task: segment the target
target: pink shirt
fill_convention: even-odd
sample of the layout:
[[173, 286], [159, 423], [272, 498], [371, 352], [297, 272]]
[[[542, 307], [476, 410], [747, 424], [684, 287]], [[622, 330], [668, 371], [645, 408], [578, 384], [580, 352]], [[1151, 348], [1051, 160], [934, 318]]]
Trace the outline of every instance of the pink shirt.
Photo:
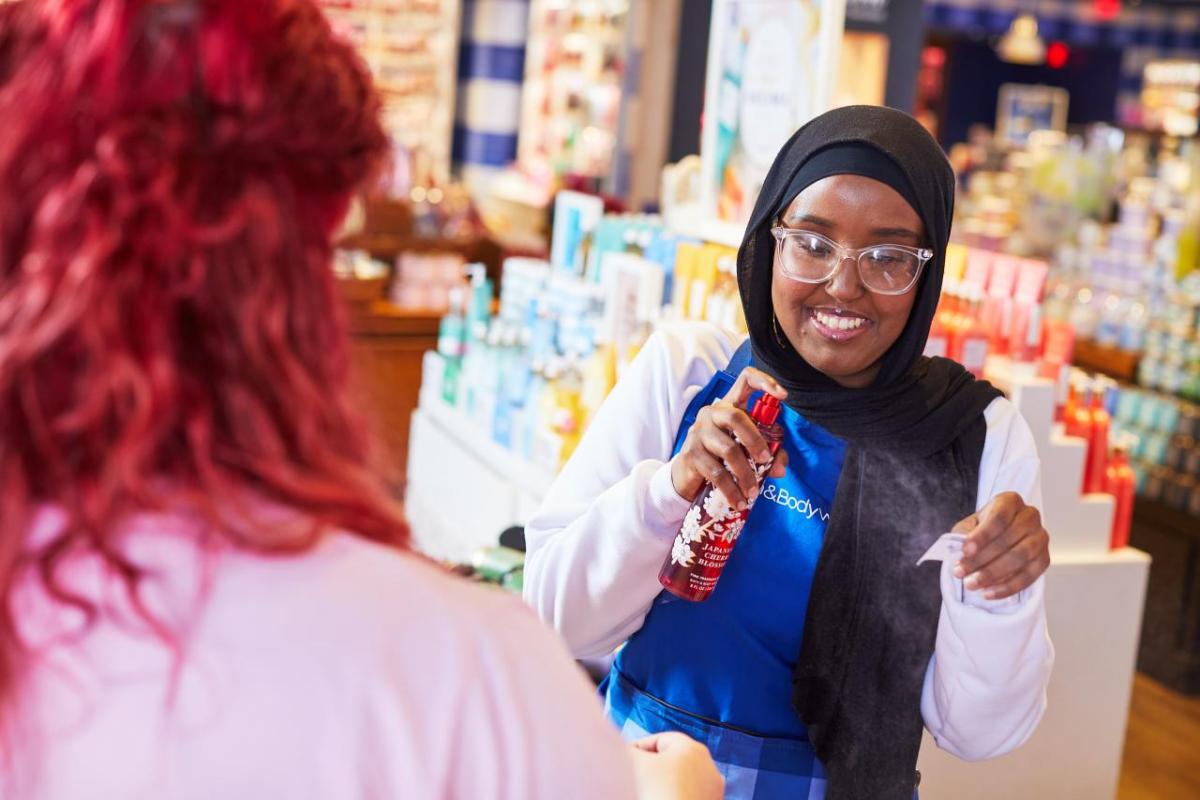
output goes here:
[[[631, 761], [617, 735], [603, 719], [595, 693], [559, 643], [518, 600], [455, 579], [418, 559], [345, 534], [333, 535], [302, 556], [269, 558], [223, 546], [202, 559], [196, 525], [181, 516], [141, 516], [127, 528], [122, 551], [159, 575], [146, 583], [148, 603], [186, 634], [181, 661], [133, 616], [114, 577], [90, 558], [75, 559], [66, 572], [70, 585], [105, 605], [105, 613], [79, 637], [81, 619], [27, 583], [14, 599], [24, 638], [41, 652], [7, 723], [10, 764], [0, 763], [0, 797], [40, 800], [91, 798], [322, 798], [592, 798], [614, 800], [634, 797]], [[43, 539], [58, 524], [53, 513], [43, 513], [31, 540]], [[207, 584], [197, 565], [211, 563]]]

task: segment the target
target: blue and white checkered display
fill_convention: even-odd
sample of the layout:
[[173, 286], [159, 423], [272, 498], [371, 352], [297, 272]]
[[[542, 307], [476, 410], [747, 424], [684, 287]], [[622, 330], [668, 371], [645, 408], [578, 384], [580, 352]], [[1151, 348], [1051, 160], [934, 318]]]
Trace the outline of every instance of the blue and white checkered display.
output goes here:
[[516, 157], [529, 16], [529, 0], [463, 0], [458, 73], [459, 90], [457, 114], [453, 142], [453, 160], [467, 183], [473, 185], [486, 182], [494, 174], [514, 161]]

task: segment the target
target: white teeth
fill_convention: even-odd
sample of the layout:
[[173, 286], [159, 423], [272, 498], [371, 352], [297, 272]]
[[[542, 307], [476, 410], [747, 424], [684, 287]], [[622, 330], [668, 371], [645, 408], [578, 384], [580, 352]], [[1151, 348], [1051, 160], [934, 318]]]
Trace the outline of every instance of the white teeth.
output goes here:
[[815, 316], [821, 324], [831, 329], [844, 331], [857, 329], [867, 321], [859, 317], [841, 317], [827, 314], [820, 312], [815, 312]]

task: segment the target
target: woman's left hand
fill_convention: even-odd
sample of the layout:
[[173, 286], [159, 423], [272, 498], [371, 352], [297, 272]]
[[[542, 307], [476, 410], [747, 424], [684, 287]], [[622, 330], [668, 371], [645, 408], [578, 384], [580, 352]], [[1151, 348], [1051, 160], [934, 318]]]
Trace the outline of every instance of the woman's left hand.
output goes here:
[[1050, 566], [1049, 537], [1043, 526], [1038, 508], [1026, 505], [1018, 493], [1008, 492], [998, 495], [982, 509], [956, 524], [952, 531], [968, 534], [963, 546], [963, 557], [955, 571], [955, 577], [964, 578], [966, 589], [974, 591], [982, 590], [988, 599], [1001, 599], [1014, 595], [1033, 584]]

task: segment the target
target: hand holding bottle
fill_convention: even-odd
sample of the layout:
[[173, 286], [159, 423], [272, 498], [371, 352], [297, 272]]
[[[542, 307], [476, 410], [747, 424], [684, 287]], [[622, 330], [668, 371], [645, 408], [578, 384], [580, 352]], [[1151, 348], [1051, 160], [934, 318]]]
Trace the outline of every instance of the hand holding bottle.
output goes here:
[[724, 782], [706, 748], [686, 735], [676, 732], [667, 732], [633, 742], [634, 768], [639, 800], [720, 800], [724, 792]]
[[[764, 478], [786, 469], [786, 462], [777, 465], [775, 458], [786, 434], [778, 419], [782, 408], [780, 399], [766, 389], [783, 390], [759, 379], [767, 376], [746, 372], [741, 376], [722, 403], [733, 397], [744, 400], [757, 380], [765, 388], [748, 416], [739, 407], [721, 408], [708, 415], [696, 444], [687, 454], [691, 460], [700, 462], [705, 482], [684, 518], [660, 570], [659, 582], [668, 592], [684, 600], [700, 603], [711, 596], [755, 501]], [[686, 468], [688, 461], [680, 460], [679, 465]], [[743, 422], [754, 427], [748, 431]]]
[[755, 464], [747, 456], [748, 452], [757, 464], [774, 463], [766, 477], [782, 477], [786, 472], [787, 456], [783, 449], [773, 456], [766, 441], [745, 409], [746, 402], [755, 391], [762, 391], [784, 401], [788, 393], [772, 377], [755, 368], [746, 368], [723, 399], [700, 410], [680, 451], [671, 462], [671, 474], [673, 486], [680, 496], [690, 501], [695, 499], [707, 483], [711, 483], [734, 508], [750, 503], [757, 488]]

